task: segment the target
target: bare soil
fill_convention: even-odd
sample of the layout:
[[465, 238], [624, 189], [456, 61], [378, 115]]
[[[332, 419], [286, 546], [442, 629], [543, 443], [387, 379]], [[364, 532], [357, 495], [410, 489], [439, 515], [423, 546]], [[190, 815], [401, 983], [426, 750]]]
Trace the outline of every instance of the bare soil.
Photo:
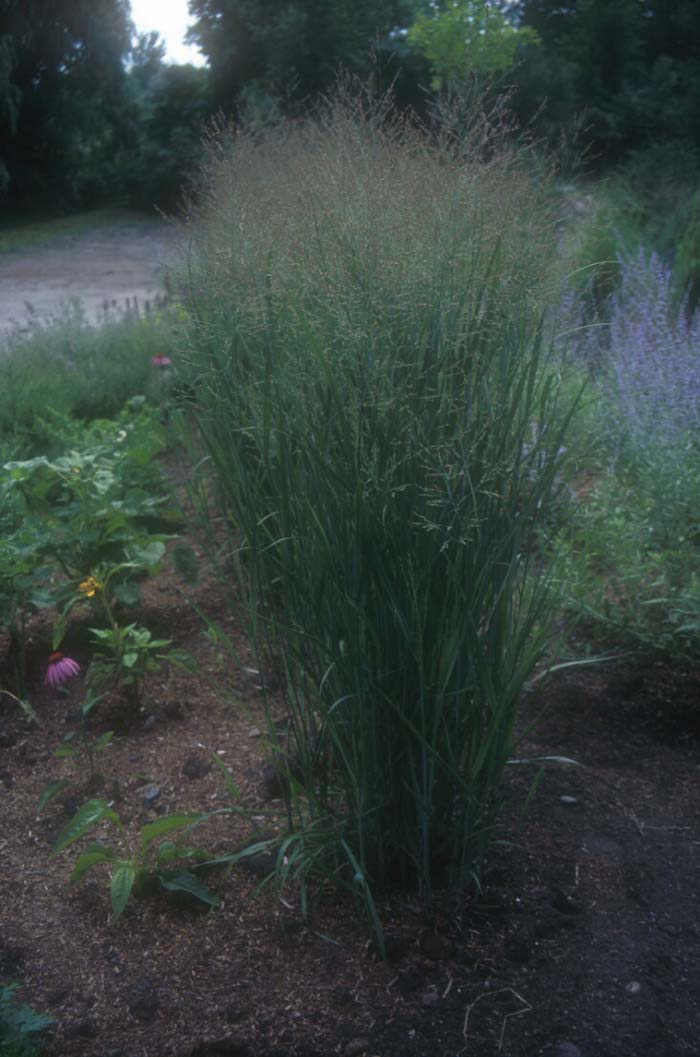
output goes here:
[[31, 323], [55, 317], [67, 302], [80, 301], [89, 320], [96, 321], [107, 311], [123, 311], [137, 307], [144, 310], [166, 294], [165, 279], [167, 265], [174, 252], [176, 237], [173, 227], [166, 221], [125, 211], [120, 221], [97, 226], [85, 232], [52, 238], [43, 243], [6, 250], [0, 253], [0, 335], [26, 330]]
[[[52, 844], [81, 799], [68, 794], [39, 815], [36, 802], [48, 781], [66, 772], [52, 754], [75, 723], [82, 692], [81, 678], [68, 684], [65, 697], [43, 687], [49, 624], [39, 620], [32, 632], [30, 692], [42, 723], [30, 727], [7, 702], [0, 709], [0, 976], [22, 978], [24, 999], [56, 1019], [47, 1050], [51, 1057], [415, 1057], [677, 1057], [698, 1053], [700, 954], [700, 797], [700, 672], [628, 660], [563, 671], [522, 701], [522, 729], [545, 708], [539, 723], [515, 749], [518, 759], [560, 754], [578, 762], [545, 764], [528, 810], [523, 811], [538, 767], [512, 766], [505, 779], [506, 806], [483, 876], [483, 886], [457, 902], [439, 901], [434, 918], [425, 921], [411, 893], [397, 893], [382, 904], [390, 959], [380, 961], [360, 911], [345, 896], [328, 893], [306, 919], [293, 892], [281, 901], [271, 889], [250, 899], [270, 863], [258, 861], [213, 875], [210, 882], [222, 902], [217, 910], [203, 912], [156, 897], [133, 902], [118, 923], [112, 921], [105, 873], [69, 888], [72, 853], [50, 858]], [[283, 825], [284, 807], [266, 769], [264, 706], [267, 693], [273, 714], [282, 718], [286, 707], [270, 672], [259, 675], [228, 586], [206, 570], [190, 596], [225, 630], [239, 658], [237, 664], [207, 633], [207, 628], [168, 572], [147, 585], [140, 619], [193, 653], [202, 669], [198, 679], [172, 668], [151, 679], [143, 713], [128, 719], [117, 699], [96, 711], [92, 732], [117, 731], [102, 761], [102, 794], [113, 800], [131, 835], [164, 813], [231, 807], [217, 759], [229, 768], [260, 828]], [[217, 855], [227, 852], [252, 833], [239, 816], [222, 814], [204, 826], [196, 841]], [[92, 621], [87, 604], [65, 649], [85, 667], [88, 657], [85, 628]]]

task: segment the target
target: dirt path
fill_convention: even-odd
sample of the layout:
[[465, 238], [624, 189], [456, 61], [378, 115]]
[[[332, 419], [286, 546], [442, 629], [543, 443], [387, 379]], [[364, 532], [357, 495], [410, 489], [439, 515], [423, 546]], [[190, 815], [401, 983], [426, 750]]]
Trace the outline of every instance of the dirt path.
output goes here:
[[64, 235], [39, 244], [0, 252], [0, 336], [26, 329], [31, 321], [56, 316], [66, 302], [78, 299], [90, 319], [97, 320], [106, 308], [125, 309], [137, 302], [142, 309], [165, 294], [165, 272], [168, 261], [173, 258], [177, 239], [173, 229], [166, 222], [125, 213], [123, 220], [78, 234]]

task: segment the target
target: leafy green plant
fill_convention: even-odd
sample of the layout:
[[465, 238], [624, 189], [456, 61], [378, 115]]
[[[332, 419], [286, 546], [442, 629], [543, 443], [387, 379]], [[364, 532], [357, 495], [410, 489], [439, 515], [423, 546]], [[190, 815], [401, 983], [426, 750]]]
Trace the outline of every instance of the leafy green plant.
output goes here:
[[128, 704], [134, 711], [140, 707], [140, 685], [145, 674], [159, 672], [163, 661], [182, 659], [182, 651], [166, 651], [172, 640], [154, 638], [148, 629], [132, 624], [121, 626], [115, 623], [112, 627], [105, 629], [90, 629], [101, 655], [93, 660], [88, 670], [88, 683], [95, 687], [101, 687], [114, 680], [122, 687]]
[[72, 448], [50, 460], [47, 456], [5, 462], [0, 471], [0, 625], [6, 625], [10, 635], [10, 653], [15, 675], [15, 690], [20, 697], [25, 698], [25, 644], [27, 622], [37, 610], [53, 605], [62, 610], [64, 619], [76, 600], [76, 585], [98, 562], [124, 560], [122, 582], [114, 582], [114, 592], [124, 604], [134, 605], [138, 600], [140, 579], [155, 572], [164, 553], [163, 542], [179, 524], [178, 515], [165, 505], [163, 477], [152, 461], [165, 444], [163, 431], [141, 400], [134, 400], [115, 421], [79, 427], [70, 420], [56, 420], [56, 431]]
[[0, 696], [7, 696], [17, 704], [27, 719], [38, 723], [38, 718], [29, 701], [21, 698], [9, 691], [0, 688]]
[[42, 1049], [41, 1037], [54, 1023], [53, 1019], [37, 1012], [27, 1005], [17, 1003], [17, 993], [20, 987], [17, 982], [0, 983], [0, 1054], [4, 1057], [38, 1057]]
[[[125, 578], [125, 574], [141, 573], [146, 569], [153, 569], [162, 556], [164, 548], [160, 541], [153, 541], [147, 548], [133, 549], [134, 560], [100, 568], [78, 586], [83, 596], [96, 599], [107, 621], [107, 628], [91, 628], [90, 632], [98, 650], [98, 656], [93, 659], [87, 672], [87, 681], [91, 689], [100, 689], [113, 682], [121, 688], [130, 707], [135, 711], [140, 707], [140, 686], [145, 675], [159, 671], [163, 662], [170, 661], [186, 666], [191, 665], [191, 660], [184, 650], [168, 650], [172, 640], [155, 638], [149, 630], [134, 623], [123, 625], [116, 618], [111, 595], [113, 590], [121, 601], [132, 601], [134, 587], [131, 581]], [[64, 610], [63, 618], [54, 635], [54, 649], [58, 645], [63, 634], [67, 612]], [[112, 582], [116, 579], [118, 586], [113, 589]]]
[[162, 489], [162, 482], [147, 465], [162, 447], [163, 439], [156, 432], [148, 443], [141, 435], [135, 448], [129, 444], [129, 431], [116, 422], [98, 439], [87, 431], [81, 446], [51, 460], [44, 456], [6, 463], [3, 468], [2, 483], [20, 526], [13, 538], [15, 548], [30, 555], [34, 565], [52, 563], [73, 580], [101, 561], [122, 557], [126, 546], [144, 544], [154, 538], [150, 528], [164, 504], [164, 499], [152, 490], [158, 484]]
[[93, 793], [102, 777], [96, 770], [97, 759], [111, 744], [114, 732], [108, 731], [96, 737], [91, 737], [85, 725], [85, 719], [100, 699], [89, 693], [81, 709], [82, 724], [78, 730], [70, 731], [54, 754], [55, 758], [65, 761], [73, 768], [73, 776], [53, 780], [43, 789], [37, 809], [41, 812], [56, 796], [70, 788], [80, 788]]
[[70, 880], [74, 885], [96, 867], [106, 865], [109, 871], [112, 912], [115, 920], [121, 916], [130, 898], [145, 897], [160, 889], [170, 893], [180, 893], [211, 906], [217, 906], [218, 900], [191, 870], [181, 864], [206, 858], [197, 849], [169, 840], [162, 841], [156, 846], [158, 839], [181, 831], [190, 832], [192, 828], [206, 819], [209, 815], [183, 814], [166, 816], [142, 827], [138, 842], [129, 854], [123, 855], [123, 847], [128, 844], [126, 830], [117, 812], [105, 800], [93, 799], [83, 805], [59, 836], [52, 852], [54, 856], [62, 853], [101, 823], [110, 822], [115, 825], [120, 839], [117, 847], [98, 842], [90, 844], [76, 859]]

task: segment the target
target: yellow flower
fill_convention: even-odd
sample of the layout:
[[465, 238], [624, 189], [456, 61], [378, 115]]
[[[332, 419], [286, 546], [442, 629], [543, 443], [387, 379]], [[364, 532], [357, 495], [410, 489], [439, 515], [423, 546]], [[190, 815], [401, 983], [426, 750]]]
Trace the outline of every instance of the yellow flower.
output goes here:
[[79, 589], [88, 599], [94, 596], [98, 590], [102, 588], [103, 584], [93, 576], [89, 576], [86, 580], [79, 584]]

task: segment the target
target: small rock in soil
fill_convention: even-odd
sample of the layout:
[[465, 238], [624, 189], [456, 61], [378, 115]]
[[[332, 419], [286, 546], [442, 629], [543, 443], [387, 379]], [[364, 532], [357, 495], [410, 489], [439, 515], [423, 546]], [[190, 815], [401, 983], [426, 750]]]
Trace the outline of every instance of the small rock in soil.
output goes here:
[[554, 1057], [582, 1057], [582, 1053], [578, 1046], [568, 1041], [562, 1041], [557, 1046], [555, 1050]]
[[369, 1039], [365, 1037], [356, 1037], [346, 1044], [343, 1050], [344, 1057], [358, 1057], [367, 1052], [371, 1044]]
[[555, 909], [566, 914], [579, 914], [583, 909], [583, 905], [579, 898], [574, 895], [561, 892], [557, 892], [554, 897], [552, 903]]
[[289, 785], [288, 780], [282, 769], [277, 765], [273, 763], [266, 763], [262, 770], [262, 792], [265, 797], [269, 799], [281, 799], [286, 795]]
[[402, 936], [396, 933], [386, 932], [384, 936], [385, 953], [388, 961], [394, 963], [401, 961], [408, 954], [408, 947], [407, 943]]
[[152, 807], [155, 802], [161, 795], [161, 790], [156, 785], [152, 784], [141, 788], [138, 792], [141, 796], [144, 807], [148, 808]]
[[262, 731], [256, 727], [252, 727], [247, 734], [251, 738], [258, 738], [262, 737]]
[[637, 981], [631, 981], [625, 985], [625, 989], [627, 993], [632, 994], [638, 994], [641, 990], [641, 984]]
[[240, 860], [240, 866], [245, 868], [255, 875], [263, 878], [268, 876], [275, 871], [277, 859], [276, 855], [265, 852], [260, 852]]
[[81, 805], [81, 799], [74, 795], [69, 795], [59, 801], [60, 802], [64, 815], [72, 817], [77, 812]]
[[339, 987], [334, 990], [333, 995], [334, 1002], [338, 1005], [342, 1007], [351, 1005], [353, 1001], [353, 993], [347, 988], [343, 987]]
[[15, 782], [14, 778], [10, 772], [3, 768], [4, 769], [0, 769], [0, 781], [8, 790], [14, 786]]
[[218, 1040], [203, 1041], [195, 1045], [191, 1050], [187, 1051], [187, 1057], [253, 1057], [252, 1051], [246, 1044], [230, 1039], [222, 1039]]
[[61, 987], [48, 992], [46, 997], [49, 1007], [55, 1007], [61, 1004], [70, 994], [70, 988], [66, 987]]
[[578, 803], [578, 801], [576, 797], [568, 795], [563, 795], [559, 797], [561, 804], [568, 805], [574, 805]]
[[225, 1009], [224, 1018], [228, 1024], [234, 1024], [238, 1023], [245, 1019], [245, 1012], [238, 1006], [234, 1005], [230, 1005]]
[[149, 1022], [154, 1018], [159, 1006], [159, 999], [153, 983], [148, 978], [139, 978], [130, 987], [127, 995], [128, 1001], [128, 1011], [133, 1018], [142, 1022]]
[[144, 720], [143, 726], [146, 731], [152, 730], [156, 724], [157, 720], [155, 715], [151, 714]]
[[64, 1032], [67, 1038], [95, 1038], [98, 1033], [98, 1028], [94, 1019], [87, 1017], [76, 1021], [65, 1026]]
[[0, 748], [10, 748], [14, 746], [18, 738], [17, 733], [5, 727], [0, 727]]
[[22, 948], [14, 946], [3, 946], [0, 941], [0, 975], [12, 977], [18, 974], [24, 959], [24, 952]]
[[416, 967], [412, 967], [405, 972], [399, 974], [397, 984], [400, 993], [404, 996], [414, 993], [425, 982], [425, 971]]
[[453, 947], [452, 943], [447, 937], [438, 935], [428, 934], [421, 939], [420, 949], [423, 955], [432, 960], [440, 960], [450, 957]]
[[211, 769], [211, 763], [204, 757], [196, 753], [191, 753], [186, 759], [182, 768], [182, 775], [191, 780], [199, 779], [208, 774]]

